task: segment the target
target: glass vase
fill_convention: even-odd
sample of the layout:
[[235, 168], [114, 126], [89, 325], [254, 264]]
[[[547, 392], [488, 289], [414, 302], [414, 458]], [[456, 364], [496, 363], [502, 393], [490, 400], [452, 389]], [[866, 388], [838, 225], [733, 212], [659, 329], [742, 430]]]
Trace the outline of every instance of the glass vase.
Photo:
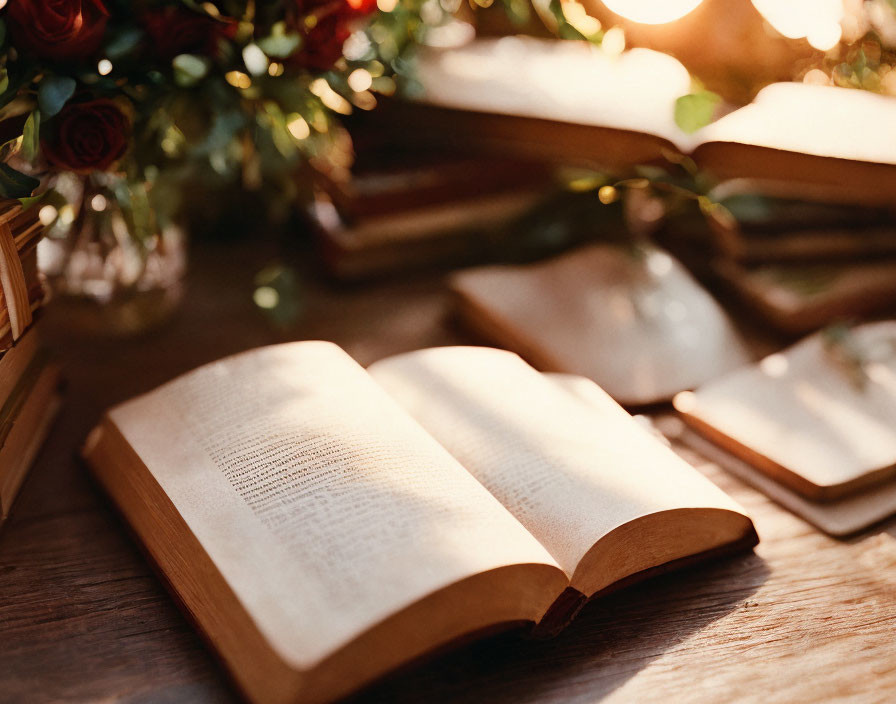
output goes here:
[[85, 177], [63, 174], [58, 178], [55, 188], [69, 204], [57, 209], [49, 204], [40, 216], [56, 220], [39, 249], [39, 262], [57, 300], [56, 305], [65, 307], [68, 321], [85, 333], [116, 336], [140, 334], [166, 322], [178, 308], [183, 296], [183, 281], [186, 268], [186, 243], [183, 231], [175, 225], [160, 226], [151, 202], [148, 184], [130, 182], [120, 175], [94, 174]]

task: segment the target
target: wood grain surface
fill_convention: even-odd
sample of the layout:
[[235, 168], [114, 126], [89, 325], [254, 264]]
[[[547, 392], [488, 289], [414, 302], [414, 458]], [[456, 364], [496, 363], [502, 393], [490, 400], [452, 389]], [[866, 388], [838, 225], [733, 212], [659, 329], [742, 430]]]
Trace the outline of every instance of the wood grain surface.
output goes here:
[[[76, 457], [77, 448], [104, 408], [212, 359], [263, 344], [290, 339], [331, 339], [364, 364], [391, 353], [432, 345], [472, 342], [450, 319], [446, 288], [438, 275], [339, 290], [306, 278], [304, 318], [284, 331], [273, 329], [251, 303], [252, 277], [272, 253], [262, 247], [202, 246], [194, 251], [188, 300], [176, 319], [156, 333], [136, 339], [85, 339], [73, 329], [70, 311], [54, 305], [44, 318], [49, 338], [66, 365], [69, 384], [65, 406], [0, 536], [0, 702], [232, 702], [238, 699], [229, 681], [146, 563], [122, 523]], [[830, 539], [695, 455], [689, 457], [751, 512], [763, 540], [755, 552], [660, 578], [588, 605], [569, 629], [551, 641], [526, 641], [511, 635], [497, 636], [408, 668], [355, 697], [356, 702], [622, 702], [741, 701], [745, 702], [886, 701], [896, 700], [896, 519], [846, 541]]]

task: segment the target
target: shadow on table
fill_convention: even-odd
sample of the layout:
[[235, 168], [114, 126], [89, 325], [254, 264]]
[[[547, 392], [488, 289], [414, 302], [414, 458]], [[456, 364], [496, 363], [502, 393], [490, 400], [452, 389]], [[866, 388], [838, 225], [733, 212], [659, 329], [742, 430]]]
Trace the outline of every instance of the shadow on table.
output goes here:
[[770, 571], [763, 559], [752, 553], [654, 578], [637, 586], [589, 603], [566, 630], [552, 640], [530, 640], [509, 632], [467, 646], [394, 673], [348, 700], [352, 704], [375, 702], [443, 702], [452, 701], [502, 703], [536, 701], [597, 701], [614, 691], [656, 659], [717, 620], [748, 605], [749, 599], [767, 579]]

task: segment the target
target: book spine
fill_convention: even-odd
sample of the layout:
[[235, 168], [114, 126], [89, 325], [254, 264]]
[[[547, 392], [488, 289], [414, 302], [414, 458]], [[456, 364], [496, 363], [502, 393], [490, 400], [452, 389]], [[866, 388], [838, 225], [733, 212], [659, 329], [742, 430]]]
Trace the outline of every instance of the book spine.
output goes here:
[[17, 340], [32, 322], [32, 311], [29, 299], [29, 293], [21, 260], [9, 222], [0, 222], [0, 282], [7, 308], [11, 332], [13, 341]]
[[579, 591], [571, 587], [567, 587], [564, 591], [551, 606], [539, 623], [527, 634], [534, 639], [546, 639], [558, 635], [575, 617], [589, 599]]

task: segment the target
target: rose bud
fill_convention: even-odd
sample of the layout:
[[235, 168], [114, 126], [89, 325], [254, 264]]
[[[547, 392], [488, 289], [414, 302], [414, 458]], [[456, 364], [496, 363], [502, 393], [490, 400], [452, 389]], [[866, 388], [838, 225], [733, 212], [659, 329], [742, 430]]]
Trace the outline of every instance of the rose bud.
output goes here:
[[131, 129], [130, 120], [114, 101], [107, 99], [97, 99], [93, 101], [68, 103], [52, 121], [54, 129], [51, 137], [42, 142], [42, 150], [48, 161], [55, 166], [80, 173], [109, 170], [125, 153], [128, 147]]
[[142, 23], [152, 42], [153, 51], [161, 58], [170, 59], [180, 54], [195, 54], [213, 56], [218, 54], [220, 38], [234, 38], [238, 24], [232, 19], [218, 19], [178, 7], [170, 6], [146, 12], [142, 17]]
[[[297, 53], [290, 58], [291, 63], [313, 69], [320, 70], [329, 69], [342, 55], [344, 43], [351, 34], [352, 24], [376, 8], [375, 0], [295, 0], [292, 24], [302, 36], [303, 41]], [[314, 17], [313, 22], [306, 22], [307, 17]]]
[[58, 60], [88, 57], [98, 50], [104, 34], [109, 14], [101, 0], [10, 0], [7, 15], [10, 35], [13, 45], [22, 50], [43, 58]]

